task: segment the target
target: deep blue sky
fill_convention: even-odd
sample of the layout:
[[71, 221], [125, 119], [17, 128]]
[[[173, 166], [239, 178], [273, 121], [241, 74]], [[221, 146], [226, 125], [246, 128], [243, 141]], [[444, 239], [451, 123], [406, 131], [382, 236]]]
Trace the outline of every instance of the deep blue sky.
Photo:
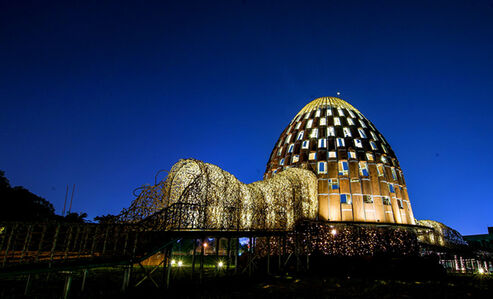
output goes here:
[[334, 96], [337, 91], [374, 123], [391, 144], [399, 159], [406, 178], [416, 218], [441, 221], [465, 234], [486, 233], [486, 227], [493, 225], [492, 169], [493, 49], [493, 1], [307, 1], [155, 1], [93, 1], [1, 1], [0, 8], [0, 165], [13, 185], [22, 185], [52, 202], [61, 213], [67, 184], [77, 184], [73, 211], [88, 213], [90, 217], [119, 211], [131, 202], [133, 188], [153, 181], [156, 170], [170, 168], [178, 159], [192, 157], [218, 165], [247, 183], [261, 179], [270, 153], [280, 133], [299, 109], [315, 97]]

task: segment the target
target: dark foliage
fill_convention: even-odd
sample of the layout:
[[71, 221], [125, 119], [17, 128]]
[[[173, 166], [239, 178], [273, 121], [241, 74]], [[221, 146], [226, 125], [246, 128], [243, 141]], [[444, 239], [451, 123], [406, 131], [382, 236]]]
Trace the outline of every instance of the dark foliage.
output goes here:
[[119, 216], [108, 214], [106, 215], [97, 216], [93, 219], [96, 221], [100, 224], [112, 224], [116, 223], [119, 219]]
[[55, 216], [53, 205], [45, 199], [34, 194], [28, 190], [21, 186], [11, 187], [9, 181], [5, 176], [4, 172], [0, 170], [0, 202], [1, 206], [0, 213], [0, 221], [41, 221], [51, 219]]

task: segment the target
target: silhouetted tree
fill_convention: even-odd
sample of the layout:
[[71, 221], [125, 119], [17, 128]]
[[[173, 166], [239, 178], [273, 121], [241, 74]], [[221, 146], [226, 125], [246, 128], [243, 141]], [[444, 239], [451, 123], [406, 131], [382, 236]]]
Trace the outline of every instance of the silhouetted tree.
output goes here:
[[100, 224], [112, 224], [117, 222], [118, 220], [118, 216], [109, 214], [105, 215], [97, 216], [93, 219], [96, 221]]
[[11, 187], [9, 181], [5, 176], [4, 172], [0, 170], [0, 221], [41, 221], [51, 219], [55, 216], [53, 205], [47, 200], [32, 193], [23, 187]]
[[87, 213], [77, 213], [73, 212], [68, 214], [62, 219], [62, 221], [76, 223], [82, 223], [86, 222], [85, 218], [88, 216]]

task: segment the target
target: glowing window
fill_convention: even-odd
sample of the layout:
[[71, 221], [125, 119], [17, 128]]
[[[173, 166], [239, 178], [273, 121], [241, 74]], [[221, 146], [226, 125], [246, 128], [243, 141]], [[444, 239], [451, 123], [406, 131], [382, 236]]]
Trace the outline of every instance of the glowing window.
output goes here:
[[303, 141], [302, 145], [302, 149], [308, 149], [309, 147], [309, 142], [310, 141], [307, 140]]
[[374, 141], [370, 141], [370, 145], [372, 149], [373, 150], [377, 150], [377, 147], [375, 142]]
[[394, 167], [391, 167], [392, 176], [394, 180], [397, 180], [397, 176], [396, 171]]
[[318, 162], [318, 172], [319, 174], [323, 174], [327, 173], [327, 162]]
[[318, 147], [321, 148], [326, 148], [326, 139], [322, 138], [323, 139], [319, 139], [318, 142]]
[[378, 139], [376, 135], [373, 131], [370, 131], [370, 132], [372, 136], [373, 140], [378, 141]]
[[330, 108], [328, 108], [326, 114], [328, 116], [332, 116], [332, 109]]
[[374, 159], [373, 155], [370, 153], [366, 153], [367, 160], [369, 161], [373, 161]]
[[384, 152], [387, 153], [388, 152], [385, 146], [382, 144], [381, 146]]
[[312, 129], [310, 136], [310, 138], [318, 138], [318, 128], [313, 128], [315, 129]]
[[358, 131], [361, 138], [367, 138], [366, 133], [365, 135], [364, 129], [360, 128], [358, 128]]
[[315, 117], [320, 117], [321, 113], [321, 111], [322, 110], [318, 109], [315, 114]]
[[347, 121], [349, 125], [355, 125], [355, 124], [352, 118], [347, 118]]
[[339, 175], [346, 176], [344, 175], [348, 175], [349, 168], [348, 166], [348, 162], [346, 161], [339, 161], [338, 166], [339, 164]]
[[283, 158], [281, 159], [279, 164], [281, 165], [285, 165], [284, 164], [285, 159]]
[[309, 155], [309, 160], [316, 160], [317, 155], [316, 152], [311, 152]]
[[324, 126], [327, 125], [327, 119], [325, 117], [321, 117], [323, 118], [320, 118], [319, 123], [320, 126]]
[[403, 209], [404, 208], [403, 205], [402, 199], [397, 199], [397, 202], [400, 209]]
[[280, 156], [282, 152], [282, 148], [279, 148], [277, 155], [278, 156]]
[[307, 112], [305, 115], [304, 119], [308, 119], [310, 115], [310, 112]]
[[351, 151], [347, 153], [349, 154], [348, 155], [350, 159], [356, 159], [356, 153], [352, 151]]
[[378, 176], [384, 176], [384, 172], [383, 165], [381, 164], [377, 164], [377, 168]]
[[290, 142], [292, 134], [289, 134], [287, 138], [286, 139], [285, 143], [288, 144]]
[[302, 140], [303, 139], [304, 131], [300, 131], [298, 134], [297, 140]]
[[381, 134], [379, 134], [379, 136], [383, 143], [387, 143]]
[[391, 205], [391, 202], [389, 197], [383, 196], [382, 199], [383, 205]]
[[329, 182], [330, 189], [333, 190], [339, 189], [339, 180], [337, 179], [330, 179]]
[[393, 184], [388, 184], [390, 193], [395, 193], [395, 190]]
[[307, 121], [306, 128], [311, 128], [313, 123], [313, 119], [310, 119]]
[[340, 127], [341, 124], [340, 119], [338, 117], [334, 117], [334, 125], [339, 125]]
[[354, 113], [350, 110], [348, 110], [349, 115], [353, 118], [355, 118], [355, 117]]
[[288, 153], [292, 153], [293, 152], [294, 144], [290, 144], [289, 146]]
[[360, 119], [359, 120], [360, 125], [364, 128], [367, 128], [366, 124]]
[[344, 137], [351, 137], [351, 132], [349, 128], [348, 127], [344, 127], [343, 129]]
[[368, 168], [367, 163], [368, 162], [362, 161], [359, 162], [359, 167], [360, 175], [363, 176], [369, 176]]
[[302, 123], [300, 122], [298, 122], [295, 127], [296, 130], [297, 128], [297, 131], [300, 127]]
[[292, 158], [292, 163], [295, 163], [299, 161], [299, 155], [294, 155]]
[[351, 195], [349, 194], [340, 194], [340, 202], [346, 204], [351, 204]]
[[363, 202], [366, 203], [370, 204], [373, 203], [373, 199], [371, 195], [363, 195]]
[[385, 156], [381, 156], [381, 160], [383, 163], [387, 163], [387, 158]]
[[345, 146], [344, 139], [342, 138], [337, 138], [336, 140], [338, 148], [339, 147], [343, 147]]
[[329, 158], [336, 158], [337, 156], [336, 152], [334, 151], [329, 151]]
[[335, 136], [335, 131], [334, 127], [330, 126], [329, 128], [328, 126], [328, 132], [327, 130], [328, 136]]
[[338, 110], [338, 115], [341, 116], [345, 116], [344, 113], [344, 111], [340, 108], [336, 109]]
[[362, 142], [360, 139], [354, 139], [354, 143], [356, 147], [361, 148], [363, 147]]

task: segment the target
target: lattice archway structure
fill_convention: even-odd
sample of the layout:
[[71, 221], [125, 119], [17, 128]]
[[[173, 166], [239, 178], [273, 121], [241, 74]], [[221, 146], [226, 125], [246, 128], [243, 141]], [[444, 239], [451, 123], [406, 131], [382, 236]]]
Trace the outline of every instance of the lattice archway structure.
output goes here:
[[183, 159], [176, 163], [172, 168], [167, 177], [151, 186], [145, 186], [141, 188], [136, 200], [131, 204], [130, 208], [123, 210], [120, 216], [121, 220], [127, 222], [137, 222], [155, 229], [172, 230], [196, 229], [209, 230], [292, 230], [295, 224], [302, 220], [316, 220], [318, 212], [317, 185], [317, 179], [314, 173], [308, 170], [297, 168], [287, 170], [272, 178], [249, 184], [244, 184], [231, 174], [214, 165], [191, 159]]

